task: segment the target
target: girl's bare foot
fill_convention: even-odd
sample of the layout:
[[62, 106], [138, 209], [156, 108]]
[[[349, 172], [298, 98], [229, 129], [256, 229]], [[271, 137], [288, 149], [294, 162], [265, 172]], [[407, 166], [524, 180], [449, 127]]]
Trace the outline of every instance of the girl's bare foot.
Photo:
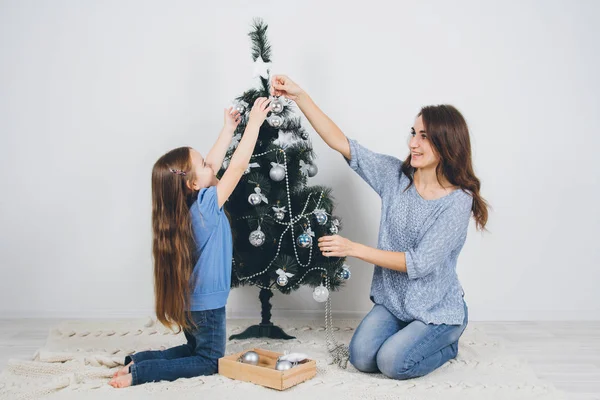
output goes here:
[[114, 378], [121, 376], [126, 375], [130, 373], [130, 371], [129, 367], [134, 364], [132, 360], [130, 363], [119, 370], [113, 375], [113, 379]]
[[132, 385], [132, 375], [130, 374], [126, 374], [112, 379], [109, 383], [109, 384], [115, 388], [123, 388], [128, 387]]

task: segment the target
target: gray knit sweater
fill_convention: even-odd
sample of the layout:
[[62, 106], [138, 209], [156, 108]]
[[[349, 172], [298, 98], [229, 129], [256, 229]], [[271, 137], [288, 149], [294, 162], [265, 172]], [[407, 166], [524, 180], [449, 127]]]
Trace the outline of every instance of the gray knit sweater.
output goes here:
[[402, 161], [394, 157], [370, 151], [353, 140], [349, 139], [351, 154], [349, 164], [380, 196], [382, 200], [378, 248], [386, 251], [405, 252], [407, 273], [375, 266], [370, 295], [374, 303], [383, 305], [399, 319], [405, 321], [419, 320], [425, 323], [440, 324], [462, 324], [464, 317], [463, 290], [459, 282], [456, 271], [457, 259], [465, 241], [472, 207], [472, 196], [459, 189], [437, 200], [424, 200], [416, 190], [414, 184], [405, 190], [410, 183], [408, 177], [401, 172]]

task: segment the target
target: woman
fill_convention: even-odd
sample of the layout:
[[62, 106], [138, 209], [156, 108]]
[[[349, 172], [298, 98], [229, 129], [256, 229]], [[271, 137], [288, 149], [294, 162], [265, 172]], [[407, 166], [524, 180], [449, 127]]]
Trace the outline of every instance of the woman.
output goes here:
[[472, 214], [478, 229], [484, 230], [487, 220], [487, 204], [480, 194], [480, 182], [473, 172], [469, 134], [465, 120], [455, 107], [445, 105], [423, 107], [411, 129], [410, 154], [404, 162], [394, 157], [375, 153], [348, 138], [317, 106], [306, 92], [287, 76], [279, 75], [272, 79], [272, 94], [294, 100], [317, 132], [330, 147], [343, 155], [351, 166], [382, 198], [382, 209], [378, 248], [372, 248], [349, 240], [338, 235], [319, 238], [319, 246], [324, 255], [332, 257], [355, 257], [375, 265], [370, 296], [375, 305], [358, 327], [350, 344], [350, 362], [359, 370], [365, 372], [380, 372], [393, 379], [408, 379], [425, 375], [457, 356], [459, 339], [467, 325], [468, 315], [463, 291], [456, 273], [456, 262], [465, 241], [470, 218]]

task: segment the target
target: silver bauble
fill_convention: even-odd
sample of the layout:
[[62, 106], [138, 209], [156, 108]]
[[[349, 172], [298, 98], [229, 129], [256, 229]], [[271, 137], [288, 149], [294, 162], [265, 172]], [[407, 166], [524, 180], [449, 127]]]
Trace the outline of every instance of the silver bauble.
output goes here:
[[246, 112], [248, 105], [249, 104], [243, 101], [240, 101], [235, 104], [234, 109], [236, 111], [243, 115]]
[[289, 280], [287, 276], [285, 275], [279, 275], [276, 281], [279, 286], [285, 286], [288, 284]]
[[326, 224], [328, 220], [328, 217], [326, 213], [324, 212], [317, 212], [315, 213], [315, 217], [316, 219], [318, 224], [322, 226]]
[[273, 98], [270, 103], [271, 111], [274, 113], [279, 114], [282, 110], [283, 112], [284, 105], [283, 101], [279, 98]]
[[251, 205], [255, 206], [261, 203], [262, 199], [262, 198], [259, 194], [255, 193], [253, 193], [249, 196], [248, 201]]
[[271, 127], [278, 128], [283, 125], [283, 119], [281, 116], [274, 114], [276, 115], [272, 115], [267, 118], [267, 121]]
[[310, 164], [308, 168], [308, 175], [309, 177], [313, 177], [318, 173], [318, 169], [316, 165], [314, 164]]
[[258, 247], [262, 246], [265, 242], [266, 237], [264, 233], [259, 229], [252, 232], [251, 233], [249, 237], [249, 241], [253, 246]]
[[285, 170], [282, 166], [278, 165], [276, 165], [271, 168], [269, 175], [272, 180], [277, 182], [282, 181], [285, 177]]
[[308, 132], [306, 131], [304, 131], [301, 136], [303, 138], [301, 139], [308, 140], [309, 138], [310, 137]]
[[280, 211], [273, 214], [275, 215], [275, 219], [279, 221], [283, 221], [285, 217], [285, 213]]
[[342, 279], [346, 280], [350, 279], [351, 275], [351, 272], [347, 265], [344, 265], [339, 273], [339, 277]]
[[278, 360], [276, 364], [275, 369], [279, 371], [285, 371], [291, 369], [293, 366], [291, 362], [286, 360]]
[[321, 285], [317, 287], [316, 287], [313, 292], [313, 298], [318, 302], [323, 302], [327, 301], [329, 295], [329, 291], [325, 286]]
[[247, 364], [256, 365], [258, 364], [259, 360], [259, 356], [256, 352], [252, 351], [249, 351], [245, 353], [240, 357], [240, 362]]
[[339, 228], [335, 225], [332, 225], [330, 228], [330, 232], [334, 235], [335, 235], [339, 232]]
[[299, 247], [303, 248], [307, 248], [311, 247], [312, 243], [312, 237], [308, 234], [304, 233], [300, 235], [299, 234], [297, 241]]

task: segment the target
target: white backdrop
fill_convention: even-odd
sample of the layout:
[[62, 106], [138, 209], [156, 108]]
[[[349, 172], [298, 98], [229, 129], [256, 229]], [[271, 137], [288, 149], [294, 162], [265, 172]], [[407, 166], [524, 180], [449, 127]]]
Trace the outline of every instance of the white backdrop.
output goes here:
[[[457, 265], [473, 320], [600, 319], [599, 193], [597, 151], [600, 146], [598, 18], [600, 3], [593, 1], [453, 1], [374, 1], [348, 6], [348, 2], [298, 1], [61, 1], [1, 0], [0, 11], [0, 317], [111, 317], [149, 314], [153, 306], [150, 215], [150, 173], [153, 162], [168, 149], [189, 144], [206, 154], [222, 124], [222, 108], [253, 83], [248, 31], [252, 17], [261, 16], [269, 23], [275, 72], [285, 72], [302, 85], [346, 134], [374, 150], [405, 157], [408, 130], [422, 104], [450, 103], [460, 108], [470, 124], [476, 172], [483, 182], [482, 192], [493, 207], [486, 235], [472, 229]], [[368, 245], [377, 245], [380, 199], [312, 130], [320, 173], [310, 183], [331, 185], [345, 224], [343, 235]], [[345, 289], [333, 296], [333, 309], [340, 315], [363, 316], [371, 307], [368, 295], [373, 267], [351, 258], [352, 278]], [[274, 296], [274, 315], [322, 316], [323, 305], [313, 302], [309, 288], [287, 296]], [[258, 316], [257, 289], [244, 288], [233, 290], [228, 305], [230, 316]]]

